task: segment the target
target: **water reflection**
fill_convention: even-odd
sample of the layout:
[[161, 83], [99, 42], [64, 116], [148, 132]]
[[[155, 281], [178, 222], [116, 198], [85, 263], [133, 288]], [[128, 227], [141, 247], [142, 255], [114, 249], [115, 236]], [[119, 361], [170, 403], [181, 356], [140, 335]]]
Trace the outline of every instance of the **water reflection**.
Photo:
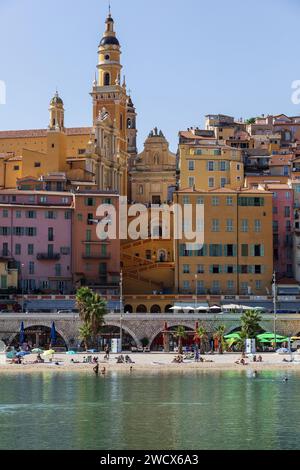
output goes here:
[[260, 372], [255, 379], [252, 373], [230, 371], [224, 372], [180, 374], [126, 375], [114, 373], [99, 377], [90, 374], [58, 373], [45, 372], [29, 375], [1, 375], [0, 396], [0, 449], [239, 449], [286, 449], [299, 448], [300, 428], [300, 408], [297, 397], [300, 378], [299, 373], [290, 373], [288, 383], [283, 382], [284, 372]]

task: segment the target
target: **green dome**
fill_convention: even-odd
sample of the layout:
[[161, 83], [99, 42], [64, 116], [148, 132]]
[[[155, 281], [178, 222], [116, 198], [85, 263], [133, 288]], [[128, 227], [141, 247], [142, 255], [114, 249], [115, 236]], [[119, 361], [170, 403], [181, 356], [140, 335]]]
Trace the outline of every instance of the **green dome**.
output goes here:
[[63, 107], [63, 101], [59, 96], [57, 91], [55, 95], [52, 99], [50, 103], [50, 105], [62, 105]]

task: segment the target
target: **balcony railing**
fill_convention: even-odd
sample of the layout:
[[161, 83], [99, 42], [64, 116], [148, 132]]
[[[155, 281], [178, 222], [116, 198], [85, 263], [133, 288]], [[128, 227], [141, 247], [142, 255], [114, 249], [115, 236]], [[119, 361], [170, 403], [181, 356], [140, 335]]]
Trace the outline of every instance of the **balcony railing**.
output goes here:
[[84, 259], [94, 259], [107, 260], [111, 259], [111, 254], [83, 254], [82, 257]]
[[10, 251], [8, 250], [0, 250], [0, 258], [5, 259], [12, 259], [13, 257]]
[[56, 260], [54, 261], [60, 260], [61, 256], [60, 253], [38, 253], [37, 256], [37, 260], [43, 261], [44, 260]]

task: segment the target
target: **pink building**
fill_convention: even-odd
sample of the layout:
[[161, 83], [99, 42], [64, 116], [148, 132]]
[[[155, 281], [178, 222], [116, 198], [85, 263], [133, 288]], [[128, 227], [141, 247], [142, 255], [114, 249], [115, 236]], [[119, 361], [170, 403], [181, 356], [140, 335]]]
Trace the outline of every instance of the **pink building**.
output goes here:
[[74, 195], [66, 192], [3, 190], [0, 193], [0, 246], [1, 256], [16, 261], [19, 271], [20, 287], [27, 293], [38, 291], [68, 293], [72, 291], [72, 221], [74, 205]]
[[268, 184], [267, 188], [273, 192], [273, 231], [274, 253], [274, 266], [278, 279], [281, 277], [293, 277], [293, 238], [294, 216], [294, 192], [290, 185], [286, 184]]

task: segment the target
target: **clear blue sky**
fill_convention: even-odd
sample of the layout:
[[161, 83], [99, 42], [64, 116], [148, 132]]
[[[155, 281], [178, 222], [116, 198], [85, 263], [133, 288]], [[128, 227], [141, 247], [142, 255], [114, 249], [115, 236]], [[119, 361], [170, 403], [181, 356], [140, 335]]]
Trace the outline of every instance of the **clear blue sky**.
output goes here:
[[[147, 135], [154, 126], [161, 128], [170, 141], [172, 150], [176, 150], [178, 131], [194, 125], [204, 126], [204, 116], [209, 113], [223, 113], [245, 118], [265, 113], [300, 114], [300, 107], [291, 103], [291, 82], [300, 78], [299, 32], [300, 0], [213, 0], [111, 0], [117, 33], [122, 46], [122, 60], [126, 76], [138, 114], [139, 150]], [[97, 47], [103, 31], [108, 0], [0, 0], [0, 80], [5, 80], [7, 87], [7, 105], [0, 105], [0, 129], [44, 128], [48, 123], [48, 104], [57, 87], [65, 103], [67, 127], [91, 125], [91, 99], [89, 95], [97, 61]]]

